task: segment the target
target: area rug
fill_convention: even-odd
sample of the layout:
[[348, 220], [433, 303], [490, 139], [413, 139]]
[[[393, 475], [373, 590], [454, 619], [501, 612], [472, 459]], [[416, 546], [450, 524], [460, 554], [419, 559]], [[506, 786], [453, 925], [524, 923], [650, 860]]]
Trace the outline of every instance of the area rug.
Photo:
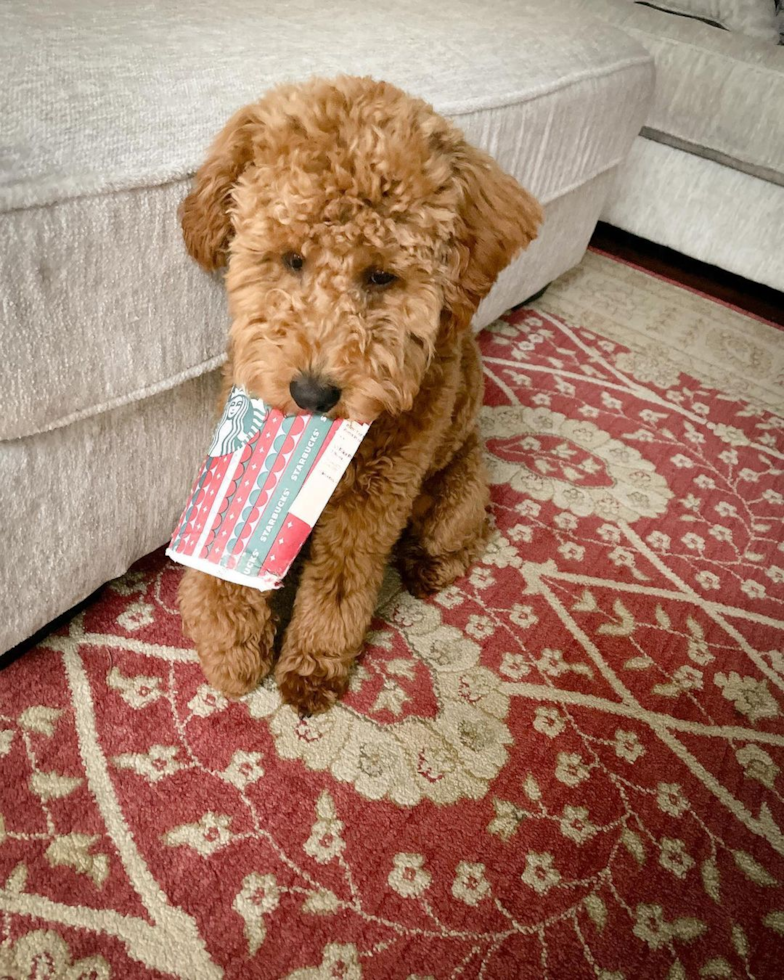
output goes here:
[[0, 978], [156, 978], [551, 978], [555, 980], [726, 977], [772, 980], [784, 976], [784, 644], [782, 632], [784, 593], [784, 337], [774, 327], [602, 255], [592, 253], [533, 306], [509, 313], [481, 335], [487, 388], [482, 420], [490, 467], [495, 530], [486, 554], [467, 577], [428, 602], [412, 599], [389, 573], [369, 640], [346, 699], [326, 715], [304, 720], [280, 703], [272, 682], [234, 704], [207, 687], [180, 628], [175, 599], [180, 570], [156, 553], [106, 588], [99, 600], [0, 674]]

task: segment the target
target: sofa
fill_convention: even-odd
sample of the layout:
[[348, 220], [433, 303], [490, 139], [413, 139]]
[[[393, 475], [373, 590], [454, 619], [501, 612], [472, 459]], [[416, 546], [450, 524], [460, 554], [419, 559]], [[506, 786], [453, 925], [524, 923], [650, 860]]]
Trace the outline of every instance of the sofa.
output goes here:
[[79, 0], [45, 6], [10, 0], [0, 14], [0, 211], [3, 356], [0, 360], [0, 530], [0, 652], [16, 645], [168, 539], [208, 442], [227, 331], [227, 315], [220, 276], [206, 276], [187, 258], [181, 239], [176, 210], [213, 136], [233, 111], [278, 82], [314, 75], [367, 74], [385, 78], [432, 102], [533, 192], [545, 206], [545, 223], [535, 245], [507, 270], [476, 316], [477, 329], [578, 263], [648, 110], [653, 86], [652, 58], [635, 39], [599, 19], [588, 29], [537, 5], [505, 0], [399, 0], [390, 14], [383, 5], [301, 0], [296, 4], [192, 1], [138, 5]]
[[[564, 0], [561, 9], [590, 32], [593, 17], [621, 29], [650, 52], [656, 63], [656, 91], [643, 128], [628, 157], [618, 169], [602, 211], [602, 221], [779, 291], [784, 289], [784, 48], [779, 42], [774, 0], [651, 0], [651, 4], [626, 0]], [[683, 14], [690, 10], [723, 17], [723, 25]], [[779, 24], [784, 26], [784, 12], [779, 11]]]

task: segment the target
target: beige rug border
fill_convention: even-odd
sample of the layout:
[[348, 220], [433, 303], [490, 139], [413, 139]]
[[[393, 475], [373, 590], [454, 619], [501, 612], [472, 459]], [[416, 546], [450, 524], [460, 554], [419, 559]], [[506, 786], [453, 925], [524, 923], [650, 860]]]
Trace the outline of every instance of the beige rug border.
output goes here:
[[743, 400], [751, 406], [784, 416], [784, 332], [772, 325], [684, 287], [606, 255], [589, 250], [579, 265], [556, 280], [532, 308], [554, 315], [626, 347], [649, 361], [651, 371], [680, 371], [734, 399]]

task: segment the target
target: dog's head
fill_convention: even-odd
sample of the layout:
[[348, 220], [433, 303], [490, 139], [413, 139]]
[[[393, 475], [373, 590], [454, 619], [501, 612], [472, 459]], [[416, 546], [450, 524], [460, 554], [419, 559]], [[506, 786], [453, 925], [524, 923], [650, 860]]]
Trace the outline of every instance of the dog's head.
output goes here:
[[208, 271], [229, 263], [226, 278], [232, 318], [230, 344], [234, 381], [287, 414], [303, 410], [368, 421], [385, 411], [394, 414], [410, 409], [436, 350], [468, 326], [474, 311], [510, 258], [535, 237], [542, 213], [538, 203], [485, 154], [468, 145], [459, 132], [424, 103], [383, 82], [349, 77], [280, 88], [234, 115], [217, 139], [180, 211], [184, 236], [190, 254]]

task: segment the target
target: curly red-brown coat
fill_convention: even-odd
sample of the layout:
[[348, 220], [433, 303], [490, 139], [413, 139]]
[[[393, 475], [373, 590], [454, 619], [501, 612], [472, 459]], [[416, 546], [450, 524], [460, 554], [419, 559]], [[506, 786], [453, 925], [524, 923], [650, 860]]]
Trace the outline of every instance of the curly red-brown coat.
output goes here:
[[[469, 145], [460, 132], [423, 101], [409, 97], [390, 84], [365, 78], [345, 77], [282, 87], [237, 112], [218, 136], [180, 212], [188, 251], [208, 271], [225, 265], [231, 318], [226, 384], [238, 384], [286, 413], [299, 411], [289, 386], [301, 373], [327, 380], [341, 394], [330, 415], [372, 422], [370, 430], [315, 529], [275, 673], [283, 698], [304, 714], [326, 709], [345, 691], [351, 663], [361, 650], [387, 561], [395, 551], [407, 587], [420, 596], [442, 589], [463, 573], [480, 553], [486, 536], [488, 491], [476, 418], [483, 394], [480, 355], [469, 325], [477, 307], [509, 260], [535, 237], [542, 217], [540, 205], [486, 154]], [[276, 623], [266, 595], [189, 569], [180, 586], [180, 605], [186, 630], [195, 642], [207, 680], [231, 697], [250, 691], [271, 668]]]

